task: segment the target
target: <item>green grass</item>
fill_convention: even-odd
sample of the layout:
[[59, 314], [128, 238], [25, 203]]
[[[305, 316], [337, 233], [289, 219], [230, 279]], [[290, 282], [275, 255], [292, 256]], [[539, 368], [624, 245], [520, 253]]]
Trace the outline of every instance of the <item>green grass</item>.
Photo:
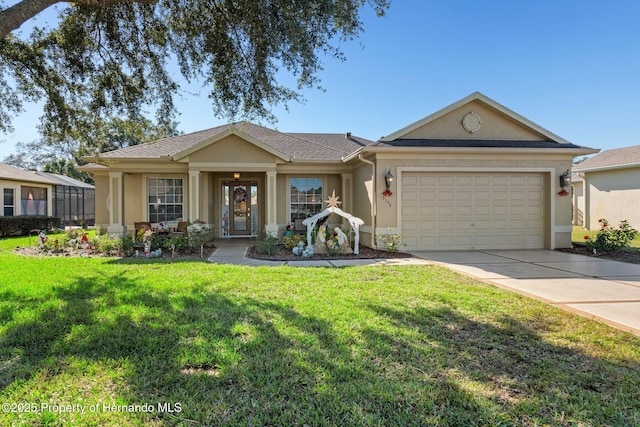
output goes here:
[[[8, 410], [0, 411], [0, 425], [102, 426], [207, 425], [510, 426], [640, 426], [640, 338], [473, 280], [439, 267], [259, 268], [213, 265], [201, 262], [168, 262], [137, 260], [19, 257], [8, 250], [29, 241], [25, 238], [0, 241], [0, 403], [9, 403]], [[48, 405], [84, 405], [86, 413], [42, 411]], [[25, 403], [34, 405], [35, 412], [10, 412]], [[174, 412], [158, 411], [158, 405], [170, 405]], [[135, 411], [114, 411], [116, 407]]]

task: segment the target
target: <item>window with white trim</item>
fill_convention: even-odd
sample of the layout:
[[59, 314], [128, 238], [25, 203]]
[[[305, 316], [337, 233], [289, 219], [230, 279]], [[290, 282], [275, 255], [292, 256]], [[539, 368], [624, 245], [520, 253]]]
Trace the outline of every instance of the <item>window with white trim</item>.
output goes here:
[[183, 218], [183, 179], [179, 178], [148, 178], [148, 215], [149, 221], [154, 223], [178, 220]]
[[48, 214], [47, 203], [48, 202], [47, 195], [47, 188], [30, 186], [21, 186], [21, 205], [22, 215], [37, 216], [45, 216]]
[[290, 220], [292, 224], [297, 220], [303, 220], [308, 217], [312, 216], [323, 211], [323, 182], [322, 178], [315, 177], [305, 178], [290, 178]]

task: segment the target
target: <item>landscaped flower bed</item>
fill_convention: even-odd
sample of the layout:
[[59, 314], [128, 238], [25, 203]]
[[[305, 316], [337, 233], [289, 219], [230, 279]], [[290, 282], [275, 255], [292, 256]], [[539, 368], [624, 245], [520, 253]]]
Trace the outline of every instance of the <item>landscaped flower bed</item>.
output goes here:
[[[326, 253], [322, 254], [314, 254], [309, 258], [305, 258], [312, 260], [351, 259], [365, 259], [388, 258], [401, 258], [412, 257], [408, 254], [399, 252], [392, 253], [387, 251], [373, 249], [365, 246], [360, 245], [359, 255], [351, 254], [335, 254], [331, 255]], [[303, 257], [294, 255], [290, 249], [283, 245], [278, 245], [275, 250], [271, 255], [265, 254], [260, 254], [256, 251], [255, 246], [251, 247], [247, 254], [248, 257], [258, 259], [280, 261], [303, 260]]]
[[182, 259], [187, 258], [208, 258], [214, 250], [213, 237], [211, 231], [203, 232], [196, 230], [189, 234], [173, 236], [167, 235], [157, 235], [149, 231], [142, 230], [135, 236], [120, 236], [97, 233], [89, 230], [74, 229], [66, 232], [58, 232], [47, 235], [31, 236], [28, 245], [17, 247], [14, 252], [19, 254], [31, 256], [55, 256], [69, 257], [73, 256], [96, 257], [117, 257], [174, 258]]

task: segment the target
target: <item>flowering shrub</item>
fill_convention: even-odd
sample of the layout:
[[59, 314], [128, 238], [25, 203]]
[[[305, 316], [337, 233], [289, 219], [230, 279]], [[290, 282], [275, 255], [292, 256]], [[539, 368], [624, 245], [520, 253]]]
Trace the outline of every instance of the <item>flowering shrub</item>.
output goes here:
[[301, 241], [305, 241], [306, 238], [307, 237], [299, 234], [285, 234], [282, 241], [283, 245], [288, 249], [292, 249], [297, 246]]
[[588, 248], [596, 253], [599, 252], [606, 252], [619, 250], [627, 248], [638, 232], [630, 226], [627, 220], [621, 220], [618, 230], [611, 227], [606, 219], [603, 218], [598, 221], [602, 227], [593, 240], [590, 236], [585, 236], [585, 240]]
[[393, 253], [397, 253], [400, 247], [405, 245], [402, 242], [402, 236], [398, 234], [379, 234], [375, 236], [380, 244], [381, 243], [388, 252]]
[[341, 248], [337, 237], [332, 234], [325, 242], [326, 250], [327, 255], [332, 256], [334, 256], [340, 253]]

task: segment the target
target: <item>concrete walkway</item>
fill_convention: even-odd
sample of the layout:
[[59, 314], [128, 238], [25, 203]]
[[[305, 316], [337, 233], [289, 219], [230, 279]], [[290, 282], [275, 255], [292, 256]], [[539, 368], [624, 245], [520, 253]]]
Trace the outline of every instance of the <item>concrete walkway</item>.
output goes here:
[[640, 265], [614, 261], [580, 255], [547, 250], [503, 251], [414, 252], [414, 254], [432, 263], [443, 265], [450, 269], [492, 284], [533, 297], [558, 307], [602, 322], [640, 336]]
[[338, 267], [357, 266], [386, 265], [425, 265], [430, 263], [418, 257], [379, 259], [347, 259], [325, 260], [307, 260], [283, 261], [274, 261], [260, 260], [246, 257], [247, 252], [252, 242], [250, 239], [220, 239], [215, 242], [217, 248], [213, 254], [209, 257], [208, 261], [213, 263], [253, 266], [277, 266], [286, 265], [298, 267], [330, 267], [334, 268]]

